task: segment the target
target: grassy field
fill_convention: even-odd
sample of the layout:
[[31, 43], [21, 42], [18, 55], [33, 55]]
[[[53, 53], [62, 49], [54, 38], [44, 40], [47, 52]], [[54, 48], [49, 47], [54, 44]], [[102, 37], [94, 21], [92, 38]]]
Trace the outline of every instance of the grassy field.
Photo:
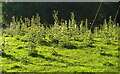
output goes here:
[[68, 24], [68, 28], [65, 24], [66, 22], [61, 22], [61, 26], [59, 25], [58, 24], [57, 15], [58, 14], [54, 15], [55, 21], [53, 26], [49, 28], [47, 26], [46, 28], [39, 22], [39, 18], [38, 15], [30, 20], [26, 18], [25, 22], [21, 21], [22, 22], [13, 20], [12, 24], [16, 24], [11, 27], [3, 30], [3, 34], [2, 38], [3, 42], [2, 47], [2, 64], [1, 64], [3, 73], [4, 72], [118, 72], [119, 66], [118, 68], [119, 59], [118, 61], [119, 56], [118, 53], [119, 49], [119, 45], [118, 40], [119, 39], [118, 34], [120, 27], [110, 20], [107, 24], [105, 19], [104, 23], [101, 29], [95, 28], [93, 33], [92, 31], [88, 29], [87, 25], [87, 21], [86, 19], [84, 27], [82, 21], [79, 28], [78, 26], [77, 28], [74, 18], [74, 14], [71, 14], [71, 18]]
[[38, 54], [35, 56], [29, 55], [29, 49], [27, 46], [27, 42], [22, 42], [20, 38], [20, 40], [18, 40], [14, 37], [5, 37], [8, 41], [8, 45], [5, 46], [5, 49], [3, 53], [2, 54], [2, 69], [3, 71], [12, 72], [76, 72], [74, 71], [79, 72], [118, 72], [118, 61], [119, 63], [118, 56], [118, 41], [114, 41], [110, 44], [105, 44], [102, 40], [98, 38], [94, 39], [92, 46], [85, 46], [80, 43], [82, 42], [75, 41], [77, 42], [72, 42], [77, 44], [82, 49], [70, 49], [53, 47], [45, 46], [38, 46], [36, 49]]

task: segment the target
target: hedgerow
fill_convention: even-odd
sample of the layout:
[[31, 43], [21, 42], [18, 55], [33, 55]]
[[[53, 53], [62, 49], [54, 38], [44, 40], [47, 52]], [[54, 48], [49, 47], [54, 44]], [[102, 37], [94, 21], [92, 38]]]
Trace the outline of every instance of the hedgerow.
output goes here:
[[[24, 42], [24, 41], [28, 42], [28, 46], [31, 48], [34, 44], [34, 48], [37, 45], [53, 46], [64, 47], [70, 49], [79, 48], [78, 45], [84, 45], [88, 46], [91, 45], [94, 38], [102, 38], [105, 43], [109, 43], [113, 40], [117, 40], [119, 39], [118, 34], [120, 28], [118, 24], [111, 20], [111, 15], [108, 22], [107, 23], [106, 18], [103, 23], [103, 24], [98, 27], [94, 27], [93, 31], [87, 26], [89, 26], [88, 23], [89, 20], [81, 21], [80, 24], [77, 24], [75, 20], [75, 16], [73, 12], [71, 12], [71, 15], [69, 21], [63, 20], [59, 20], [58, 17], [58, 12], [56, 11], [54, 11], [53, 15], [54, 21], [53, 25], [48, 27], [49, 26], [46, 26], [40, 22], [40, 16], [37, 14], [30, 19], [26, 18], [23, 19], [22, 17], [18, 19], [18, 18], [13, 17], [12, 20], [11, 25], [10, 23], [10, 28], [5, 29], [3, 32], [4, 36], [6, 34], [10, 36], [15, 36], [17, 38], [22, 37], [22, 41]], [[78, 41], [82, 43], [77, 45], [70, 41]]]

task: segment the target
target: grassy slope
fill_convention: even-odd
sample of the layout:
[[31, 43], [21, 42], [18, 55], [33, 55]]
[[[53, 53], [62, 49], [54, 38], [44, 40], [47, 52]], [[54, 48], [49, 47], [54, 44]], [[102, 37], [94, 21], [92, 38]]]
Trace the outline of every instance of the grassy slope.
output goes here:
[[[2, 37], [8, 40], [8, 44], [4, 45], [6, 46], [2, 48], [6, 49], [2, 52], [2, 69], [3, 71], [12, 72], [17, 72], [15, 71], [22, 72], [58, 72], [76, 72], [74, 71], [81, 72], [118, 72], [118, 41], [113, 41], [112, 44], [105, 44], [102, 39], [97, 39], [99, 38], [94, 39], [94, 42], [92, 47], [84, 46], [81, 45], [80, 42], [77, 41], [73, 43], [77, 43], [81, 48], [82, 49], [72, 49], [60, 48], [56, 48], [45, 46], [39, 46], [35, 49], [38, 51], [38, 55], [35, 57], [29, 56], [28, 51], [29, 53], [27, 46], [27, 42], [22, 42], [21, 39], [23, 38], [20, 38], [20, 40], [18, 40], [14, 37]], [[59, 54], [54, 54], [53, 49], [58, 53]]]

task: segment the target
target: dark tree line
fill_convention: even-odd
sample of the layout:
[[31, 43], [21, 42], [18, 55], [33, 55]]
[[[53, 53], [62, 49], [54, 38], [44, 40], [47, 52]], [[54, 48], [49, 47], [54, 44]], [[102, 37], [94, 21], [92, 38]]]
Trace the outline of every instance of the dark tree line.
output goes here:
[[118, 11], [119, 9], [119, 11], [117, 15], [116, 22], [120, 24], [120, 0], [117, 5], [117, 7], [119, 7]]
[[[73, 12], [75, 13], [75, 19], [78, 21], [85, 20], [87, 18], [91, 23], [95, 15], [100, 3], [96, 2], [75, 2], [77, 3], [73, 2], [73, 3], [68, 2], [64, 2], [58, 3], [60, 2], [52, 3], [53, 2], [46, 3], [48, 2], [44, 3], [39, 2], [35, 3], [36, 2], [32, 3], [33, 2], [23, 3], [24, 2], [20, 3], [15, 2], [13, 3], [5, 3], [1, 4], [3, 5], [2, 11], [3, 15], [3, 23], [8, 23], [8, 25], [11, 21], [12, 16], [15, 16], [19, 18], [22, 16], [22, 17], [26, 17], [30, 18], [37, 13], [39, 14], [41, 18], [41, 22], [43, 23], [47, 23], [52, 24], [54, 20], [53, 21], [52, 13], [53, 15], [53, 10], [57, 10], [59, 13], [59, 20], [61, 19], [68, 20], [70, 17], [70, 13]], [[96, 23], [99, 22], [103, 21], [104, 19], [110, 17], [108, 16], [112, 16], [114, 18], [118, 6], [117, 3], [110, 3], [106, 2], [108, 3], [103, 3], [103, 4], [100, 10], [96, 20]]]

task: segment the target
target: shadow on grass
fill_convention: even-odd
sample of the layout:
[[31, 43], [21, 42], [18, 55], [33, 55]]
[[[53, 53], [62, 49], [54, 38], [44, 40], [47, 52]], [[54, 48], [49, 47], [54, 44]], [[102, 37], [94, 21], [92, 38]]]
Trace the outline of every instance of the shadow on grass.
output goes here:
[[72, 45], [63, 45], [62, 47], [69, 49], [78, 49], [76, 46]]
[[6, 54], [7, 53], [2, 52], [2, 57], [5, 58], [10, 59], [14, 61], [20, 61], [14, 57], [14, 56]]
[[51, 46], [53, 44], [50, 42], [42, 41], [41, 44], [47, 46]]
[[70, 56], [61, 55], [57, 53], [52, 53], [53, 56], [64, 57], [68, 58]]
[[[52, 61], [56, 61], [61, 63], [65, 63], [69, 65], [69, 64], [73, 64], [71, 63], [70, 63], [64, 60], [60, 59], [59, 60], [51, 57], [45, 57], [44, 55], [36, 54], [38, 55], [34, 57], [37, 57], [42, 58], [46, 60], [46, 61], [50, 61], [48, 60]], [[63, 55], [58, 55], [61, 56]]]
[[105, 53], [106, 52], [101, 52], [100, 55], [105, 56], [112, 57], [113, 55]]

